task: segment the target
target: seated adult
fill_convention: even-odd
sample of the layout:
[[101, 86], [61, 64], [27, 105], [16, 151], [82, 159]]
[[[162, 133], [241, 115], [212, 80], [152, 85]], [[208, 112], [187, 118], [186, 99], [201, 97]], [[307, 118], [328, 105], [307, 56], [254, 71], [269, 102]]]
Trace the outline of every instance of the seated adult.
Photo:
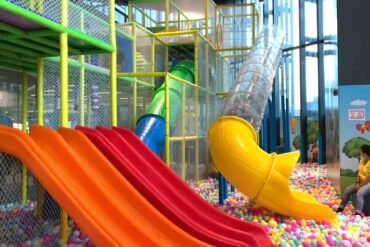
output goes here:
[[349, 186], [345, 189], [340, 205], [336, 210], [336, 212], [342, 212], [347, 204], [352, 194], [356, 193], [356, 197], [357, 201], [356, 206], [356, 212], [355, 210], [356, 215], [360, 215], [364, 208], [365, 199], [370, 193], [370, 145], [362, 145], [360, 149], [360, 160], [356, 179], [356, 183]]

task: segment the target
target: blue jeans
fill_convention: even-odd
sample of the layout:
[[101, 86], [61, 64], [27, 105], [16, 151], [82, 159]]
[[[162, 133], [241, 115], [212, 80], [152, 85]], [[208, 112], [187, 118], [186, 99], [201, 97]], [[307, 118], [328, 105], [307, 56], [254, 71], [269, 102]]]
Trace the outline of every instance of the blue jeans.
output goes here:
[[356, 192], [355, 184], [352, 184], [345, 189], [340, 206], [342, 208], [344, 208], [347, 204], [351, 195], [355, 193], [356, 193], [356, 197], [357, 201], [356, 206], [356, 212], [361, 214], [364, 206], [364, 198], [368, 195], [370, 194], [370, 185], [368, 184], [367, 184], [363, 186], [357, 191]]

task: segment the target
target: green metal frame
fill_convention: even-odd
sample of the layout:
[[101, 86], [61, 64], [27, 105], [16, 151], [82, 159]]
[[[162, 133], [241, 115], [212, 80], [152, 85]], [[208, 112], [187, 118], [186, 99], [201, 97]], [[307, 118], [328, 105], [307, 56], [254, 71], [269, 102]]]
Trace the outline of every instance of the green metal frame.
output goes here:
[[[199, 122], [199, 115], [200, 93], [205, 95], [206, 119], [206, 124], [208, 128], [210, 115], [209, 106], [215, 103], [216, 97], [222, 94], [215, 91], [217, 87], [210, 89], [209, 73], [205, 73], [205, 87], [199, 86], [199, 42], [205, 42], [206, 46], [205, 57], [206, 71], [209, 71], [209, 51], [213, 50], [216, 57], [226, 51], [235, 51], [235, 48], [218, 49], [215, 44], [208, 40], [208, 21], [205, 22], [205, 36], [198, 33], [203, 30], [186, 30], [174, 32], [169, 32], [170, 19], [166, 14], [165, 27], [166, 32], [154, 34], [135, 23], [129, 23], [133, 28], [133, 34], [126, 34], [118, 29], [117, 32], [133, 42], [133, 71], [129, 73], [117, 73], [116, 62], [116, 33], [114, 17], [114, 1], [110, 0], [109, 13], [110, 17], [109, 21], [111, 44], [106, 43], [81, 32], [68, 28], [68, 0], [61, 0], [61, 24], [49, 20], [27, 10], [5, 1], [0, 1], [0, 8], [44, 26], [45, 30], [31, 31], [25, 31], [0, 22], [0, 66], [19, 69], [26, 71], [37, 72], [37, 120], [39, 124], [43, 125], [43, 57], [56, 56], [52, 60], [60, 55], [60, 93], [61, 97], [60, 126], [68, 127], [68, 66], [74, 66], [80, 68], [81, 88], [79, 97], [80, 103], [80, 124], [84, 125], [84, 84], [86, 71], [91, 70], [110, 76], [111, 112], [111, 126], [117, 126], [117, 80], [121, 78], [133, 84], [133, 122], [132, 127], [134, 127], [137, 119], [138, 95], [138, 88], [142, 87], [154, 89], [155, 77], [165, 77], [165, 81], [175, 80], [182, 84], [182, 92], [181, 101], [182, 109], [181, 114], [182, 124], [180, 136], [170, 136], [170, 125], [169, 113], [171, 109], [169, 98], [169, 87], [167, 82], [165, 86], [165, 162], [170, 165], [171, 142], [181, 142], [181, 178], [186, 179], [186, 142], [195, 142], [195, 179], [199, 179], [200, 147], [200, 142], [205, 136], [200, 134], [199, 124], [195, 124], [195, 135], [186, 135], [186, 121], [187, 117], [186, 104], [187, 95], [185, 88], [192, 87], [194, 91], [194, 111], [195, 119]], [[179, 46], [186, 44], [179, 42], [169, 44], [163, 36], [185, 35], [193, 35], [193, 40], [187, 43], [194, 45], [194, 84], [167, 73], [169, 67], [169, 46]], [[151, 52], [152, 72], [137, 72], [136, 55], [137, 29], [146, 33], [151, 37]], [[97, 69], [84, 62], [89, 59], [83, 56], [77, 61], [68, 59], [68, 53], [77, 55], [110, 52], [110, 70]], [[165, 46], [165, 71], [161, 72], [155, 71], [156, 40]], [[60, 222], [61, 229], [60, 244], [66, 243], [68, 230], [68, 216], [62, 210]], [[42, 200], [42, 191], [41, 188], [38, 192], [38, 206], [36, 214], [41, 216]], [[181, 20], [182, 12], [177, 8], [179, 17], [177, 23], [179, 27], [186, 21], [190, 29], [190, 19]], [[26, 199], [26, 184], [22, 184], [22, 204]], [[174, 3], [170, 0], [165, 0], [165, 12], [169, 14], [169, 6]], [[210, 0], [204, 0], [205, 6], [205, 15], [208, 19], [208, 4]], [[224, 57], [221, 68], [215, 67], [216, 72], [228, 65], [224, 61], [229, 58]], [[132, 4], [129, 2], [129, 20], [132, 21]], [[89, 48], [79, 46], [77, 41], [89, 44]], [[151, 77], [150, 81], [139, 80], [138, 77]], [[22, 170], [22, 183], [26, 177], [27, 171]], [[90, 14], [82, 11], [81, 17], [82, 23], [86, 14]], [[208, 155], [205, 160], [206, 170], [208, 170]], [[22, 106], [23, 112], [27, 112], [26, 106]], [[248, 46], [240, 49], [249, 50]], [[259, 16], [254, 11], [253, 16]], [[217, 9], [214, 19], [217, 16]], [[255, 40], [255, 30], [253, 34]]]
[[[26, 71], [22, 72], [22, 131], [27, 133], [27, 126], [28, 110], [27, 112], [28, 104], [27, 96], [28, 90], [28, 75]], [[21, 202], [23, 206], [26, 203], [27, 199], [27, 169], [25, 165], [22, 165], [22, 176], [21, 174], [22, 180], [22, 197]]]
[[[85, 90], [85, 56], [83, 55], [81, 55], [79, 61], [81, 65], [80, 70], [80, 80], [79, 99], [79, 113], [80, 119], [79, 123], [81, 126], [85, 126], [85, 120], [84, 122], [85, 116], [85, 110], [84, 112], [85, 106], [84, 102]], [[80, 14], [80, 30], [83, 31], [84, 31], [85, 16], [83, 11]]]
[[[68, 127], [68, 33], [64, 32], [60, 34], [60, 127]], [[66, 243], [68, 238], [68, 217], [67, 213], [63, 210], [61, 210], [60, 217], [60, 240], [61, 244]], [[68, 0], [61, 0], [61, 25], [68, 27]]]
[[[44, 67], [44, 59], [40, 57], [37, 60], [37, 74], [36, 72], [37, 79], [36, 86], [37, 94], [36, 92], [37, 98], [36, 96], [37, 117], [37, 124], [43, 126], [44, 122], [43, 121], [43, 91], [44, 85], [43, 87], [44, 77], [43, 71]], [[37, 193], [37, 200], [36, 217], [42, 217], [43, 199], [44, 195], [42, 186], [39, 182], [38, 184]]]
[[[217, 98], [227, 95], [223, 92], [216, 92], [217, 85], [210, 85], [209, 73], [208, 73], [210, 61], [209, 60], [209, 51], [213, 50], [215, 55], [215, 69], [216, 75], [221, 74], [222, 76], [221, 85], [224, 90], [224, 68], [228, 65], [230, 60], [247, 54], [238, 54], [244, 51], [248, 52], [252, 47], [224, 47], [216, 45], [216, 34], [209, 36], [209, 28], [213, 28], [216, 32], [217, 23], [223, 24], [226, 18], [242, 18], [247, 17], [252, 19], [253, 26], [252, 31], [252, 45], [257, 37], [259, 14], [255, 4], [235, 4], [215, 5], [212, 0], [204, 0], [204, 18], [197, 20], [189, 20], [185, 17], [184, 20], [170, 20], [169, 15], [170, 7], [177, 9], [172, 0], [164, 0], [165, 21], [156, 21], [145, 13], [145, 6], [136, 5], [136, 3], [149, 3], [149, 1], [129, 1], [129, 22], [134, 21], [132, 16], [133, 10], [139, 11], [158, 27], [164, 25], [164, 31], [152, 34], [165, 45], [165, 71], [168, 71], [169, 47], [174, 46], [194, 45], [194, 66], [195, 82], [194, 84], [196, 88], [194, 97], [195, 105], [199, 104], [200, 91], [204, 96], [206, 127], [210, 124], [210, 118], [214, 113], [210, 111], [210, 105], [216, 105]], [[185, 136], [184, 130], [181, 130], [183, 136], [170, 136], [169, 129], [169, 120], [166, 114], [166, 119], [165, 160], [168, 165], [170, 164], [170, 141], [181, 141], [182, 145], [181, 164], [182, 162], [181, 174], [182, 178], [186, 178], [185, 169], [185, 153], [184, 155], [185, 140], [195, 140], [195, 154], [196, 164], [195, 171], [199, 172], [199, 142], [202, 137], [199, 136], [199, 128], [196, 124], [196, 136]], [[176, 21], [179, 28], [182, 22], [194, 22], [192, 21], [204, 22], [204, 27], [199, 29], [189, 30], [169, 31], [170, 25], [176, 25]], [[205, 42], [206, 49], [205, 54], [205, 71], [199, 71], [198, 57], [199, 41]], [[249, 8], [248, 14], [232, 15], [226, 15], [222, 12], [222, 8]], [[168, 37], [174, 38], [183, 35], [187, 35], [188, 40], [186, 42], [180, 41], [170, 43]], [[199, 86], [199, 72], [205, 75], [204, 88]], [[214, 14], [215, 21], [211, 27], [209, 26], [208, 19], [210, 14]], [[222, 62], [222, 66], [218, 69], [216, 58], [221, 56]], [[214, 13], [209, 13], [209, 3], [213, 3], [215, 8]], [[139, 74], [132, 74], [126, 73], [125, 76], [136, 78]], [[199, 109], [195, 108], [196, 119], [199, 119]], [[169, 80], [172, 76], [166, 74], [165, 81]], [[141, 25], [136, 24], [136, 28], [144, 29]], [[134, 92], [134, 105], [137, 97], [136, 92]], [[166, 110], [170, 110], [171, 106], [166, 104]], [[209, 158], [206, 154], [206, 165]], [[197, 173], [195, 178], [199, 178], [199, 173]], [[206, 167], [207, 174], [209, 170], [207, 165]], [[182, 113], [182, 118], [187, 114]], [[160, 74], [165, 72], [155, 72]], [[184, 104], [183, 97], [181, 103]], [[188, 37], [192, 34], [192, 38]], [[154, 67], [151, 72], [154, 72]], [[136, 40], [134, 33], [134, 40]]]
[[[198, 32], [195, 36], [194, 41], [194, 74], [195, 80], [194, 85], [198, 86], [198, 90], [195, 90], [195, 102], [196, 106], [200, 105], [199, 104], [199, 54], [199, 34]], [[199, 126], [197, 123], [195, 126], [195, 132], [198, 137], [197, 136], [195, 147], [195, 179], [199, 181], [199, 130]], [[195, 107], [195, 120], [196, 118], [199, 122], [199, 108]], [[208, 60], [206, 60], [205, 64], [208, 64]], [[207, 70], [206, 76], [208, 76], [208, 72]], [[208, 108], [208, 105], [205, 107]]]
[[[36, 72], [36, 64], [35, 62], [38, 57], [59, 56], [60, 40], [57, 36], [61, 33], [68, 34], [68, 38], [73, 41], [69, 48], [70, 55], [76, 55], [96, 53], [109, 53], [115, 50], [114, 45], [102, 41], [88, 35], [80, 31], [72, 29], [62, 23], [56, 23], [26, 9], [6, 1], [0, 1], [0, 9], [7, 11], [45, 27], [45, 30], [26, 31], [5, 23], [0, 23], [0, 66], [23, 70], [31, 72]], [[81, 10], [81, 14], [92, 16], [96, 21], [103, 22], [105, 21], [84, 10], [79, 6], [68, 1], [66, 4]], [[7, 58], [15, 58], [14, 55], [20, 60], [15, 62], [11, 59], [6, 60]], [[12, 51], [11, 55], [6, 51]], [[83, 47], [78, 44], [85, 44]]]
[[110, 35], [111, 45], [113, 48], [110, 55], [110, 74], [111, 96], [111, 125], [113, 126], [117, 126], [117, 53], [116, 36], [115, 15], [115, 1], [113, 0], [109, 0], [109, 23]]
[[[210, 85], [208, 72], [205, 77], [206, 79], [205, 87], [199, 86], [199, 66], [198, 62], [199, 56], [199, 41], [206, 43], [206, 54], [205, 59], [207, 65], [209, 58], [208, 49], [212, 49], [216, 57], [217, 51], [213, 45], [203, 36], [196, 30], [186, 30], [175, 32], [170, 32], [152, 33], [148, 31], [143, 27], [136, 23], [128, 23], [124, 25], [131, 25], [132, 33], [128, 34], [133, 37], [133, 44], [132, 48], [133, 58], [133, 72], [117, 73], [117, 77], [131, 81], [133, 83], [133, 117], [131, 127], [134, 128], [134, 124], [137, 120], [136, 111], [138, 98], [137, 87], [134, 86], [138, 81], [137, 77], [149, 77], [148, 81], [142, 82], [142, 86], [154, 88], [154, 77], [165, 77], [165, 162], [170, 167], [171, 158], [170, 154], [171, 150], [170, 147], [171, 142], [181, 142], [181, 178], [186, 179], [186, 164], [187, 160], [186, 153], [186, 146], [187, 142], [191, 141], [195, 143], [195, 178], [200, 179], [199, 169], [200, 157], [200, 140], [207, 137], [201, 136], [199, 126], [195, 124], [195, 135], [186, 135], [186, 98], [189, 97], [185, 92], [181, 96], [181, 102], [182, 106], [181, 117], [182, 125], [179, 136], [170, 136], [170, 124], [169, 113], [171, 109], [171, 105], [169, 105], [169, 87], [167, 82], [172, 79], [182, 84], [182, 87], [190, 87], [194, 88], [194, 103], [196, 107], [194, 108], [195, 119], [199, 119], [199, 97], [200, 93], [206, 97], [205, 102], [207, 108], [214, 103], [213, 98], [216, 96], [215, 86], [210, 90], [214, 85]], [[169, 36], [173, 37], [183, 35], [192, 35], [191, 41], [186, 43], [194, 45], [194, 84], [167, 73], [168, 69], [169, 46], [183, 45], [183, 43], [167, 43], [165, 38]], [[152, 55], [152, 72], [136, 72], [136, 61], [134, 61], [136, 50], [136, 30], [143, 31], [152, 37], [151, 53]], [[154, 71], [156, 67], [154, 63], [155, 48], [154, 41], [157, 40], [163, 44], [165, 49], [165, 71], [162, 72]], [[207, 157], [205, 161], [206, 170], [209, 170]], [[208, 108], [206, 116], [210, 116]], [[206, 125], [209, 125], [209, 119], [207, 119]], [[209, 70], [208, 64], [205, 69]], [[210, 103], [211, 97], [213, 97]]]
[[[37, 74], [37, 83], [36, 87], [37, 93], [37, 123], [43, 126], [43, 81], [44, 57], [56, 57], [50, 59], [60, 61], [60, 127], [68, 127], [68, 66], [74, 66], [80, 68], [81, 87], [80, 94], [80, 124], [84, 124], [84, 79], [86, 70], [98, 71], [103, 74], [110, 75], [111, 87], [112, 125], [116, 126], [117, 117], [116, 102], [116, 70], [116, 42], [114, 10], [114, 0], [110, 0], [109, 13], [110, 19], [108, 24], [110, 31], [111, 44], [109, 44], [83, 33], [83, 23], [86, 15], [95, 19], [95, 21], [104, 22], [104, 21], [67, 0], [60, 0], [61, 11], [61, 20], [60, 24], [49, 20], [33, 12], [6, 1], [0, 1], [0, 9], [13, 13], [20, 18], [25, 18], [46, 28], [42, 30], [30, 31], [26, 31], [8, 24], [0, 23], [0, 66], [6, 68], [19, 70], [23, 70], [22, 77], [22, 129], [26, 132], [27, 124], [27, 98], [28, 76], [27, 72], [33, 72]], [[67, 56], [72, 55], [92, 54], [93, 53], [111, 53], [110, 64], [111, 62], [110, 70], [97, 69], [93, 66], [89, 66], [85, 64], [85, 57], [81, 56], [80, 61], [71, 60]], [[68, 27], [68, 8], [79, 8], [81, 15], [81, 32]], [[68, 232], [68, 216], [62, 209], [60, 217], [60, 237], [59, 244], [62, 245], [67, 242]], [[23, 205], [27, 200], [27, 170], [24, 165], [22, 168], [22, 196], [21, 201]], [[37, 191], [37, 207], [35, 213], [36, 217], [41, 217], [42, 213], [43, 197], [43, 189], [40, 184]], [[41, 9], [43, 7], [39, 4], [32, 2], [35, 8]], [[119, 34], [124, 35], [123, 31]]]
[[[133, 91], [133, 102], [132, 115], [133, 113], [132, 122], [132, 128], [135, 128], [136, 126], [137, 114], [137, 79], [135, 76], [134, 79], [132, 83]], [[136, 32], [137, 25], [134, 24], [132, 27], [132, 31], [134, 39], [132, 51], [132, 56], [133, 62], [132, 60], [133, 68], [133, 73], [136, 73], [136, 69], [137, 65], [136, 61], [137, 53], [137, 45], [136, 47], [137, 41], [137, 30]]]

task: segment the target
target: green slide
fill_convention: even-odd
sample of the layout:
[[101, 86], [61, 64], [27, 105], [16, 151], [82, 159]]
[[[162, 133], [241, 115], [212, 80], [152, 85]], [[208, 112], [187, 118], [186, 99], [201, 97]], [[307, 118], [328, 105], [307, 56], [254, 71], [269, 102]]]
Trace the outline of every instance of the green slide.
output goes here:
[[[144, 115], [139, 118], [135, 132], [146, 145], [150, 147], [150, 149], [158, 155], [160, 155], [164, 147], [165, 133], [165, 82], [155, 92], [153, 100]], [[170, 109], [169, 116], [170, 126], [173, 126], [181, 110], [181, 103], [182, 83], [173, 78], [169, 78], [169, 95], [170, 103], [169, 101]], [[190, 82], [194, 82], [194, 64], [190, 61], [184, 61], [179, 63], [169, 70], [172, 75]]]

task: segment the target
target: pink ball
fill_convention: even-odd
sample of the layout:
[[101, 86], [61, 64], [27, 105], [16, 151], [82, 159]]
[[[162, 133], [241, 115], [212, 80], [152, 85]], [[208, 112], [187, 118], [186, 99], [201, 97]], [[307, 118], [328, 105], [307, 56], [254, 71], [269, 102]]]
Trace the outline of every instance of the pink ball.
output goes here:
[[302, 243], [303, 247], [311, 247], [311, 245], [309, 243], [305, 242]]
[[85, 247], [95, 247], [95, 246], [92, 242], [88, 241], [90, 242], [86, 242]]

